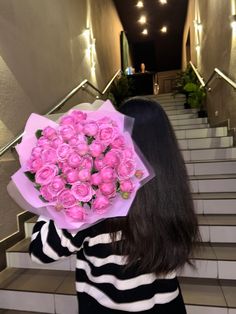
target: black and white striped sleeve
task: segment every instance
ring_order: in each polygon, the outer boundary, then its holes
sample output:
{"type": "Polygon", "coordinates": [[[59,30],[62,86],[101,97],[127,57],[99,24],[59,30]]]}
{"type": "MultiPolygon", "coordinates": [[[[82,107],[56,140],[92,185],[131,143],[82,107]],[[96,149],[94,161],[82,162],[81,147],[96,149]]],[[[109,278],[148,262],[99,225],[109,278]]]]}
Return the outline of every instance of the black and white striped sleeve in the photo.
{"type": "Polygon", "coordinates": [[[84,237],[83,236],[83,231],[80,237],[78,232],[74,237],[71,233],[64,229],[57,228],[53,221],[41,216],[40,216],[38,220],[33,229],[29,251],[31,258],[34,262],[41,263],[50,263],[55,261],[69,256],[80,249],[83,244],[84,237]],[[76,235],[76,242],[75,240],[76,235]]]}

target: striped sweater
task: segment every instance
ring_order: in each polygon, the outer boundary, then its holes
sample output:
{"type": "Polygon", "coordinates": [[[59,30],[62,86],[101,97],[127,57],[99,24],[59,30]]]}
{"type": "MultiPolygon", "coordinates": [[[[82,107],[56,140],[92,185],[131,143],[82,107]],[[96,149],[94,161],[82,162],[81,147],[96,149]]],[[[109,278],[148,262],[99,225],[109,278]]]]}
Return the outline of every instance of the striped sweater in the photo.
{"type": "MultiPolygon", "coordinates": [[[[30,247],[29,249],[32,260],[38,263],[50,263],[62,258],[67,257],[74,253],[77,253],[76,274],[76,287],[79,307],[78,314],[104,314],[135,313],[182,314],[186,313],[177,279],[175,273],[170,274],[164,277],[158,277],[152,273],[138,273],[134,268],[124,269],[126,261],[125,257],[113,253],[110,235],[106,227],[107,223],[103,221],[89,228],[73,234],[66,230],[58,229],[53,222],[41,216],[38,220],[34,227],[30,247]]],[[[121,232],[117,232],[116,241],[121,241],[121,232]]]]}

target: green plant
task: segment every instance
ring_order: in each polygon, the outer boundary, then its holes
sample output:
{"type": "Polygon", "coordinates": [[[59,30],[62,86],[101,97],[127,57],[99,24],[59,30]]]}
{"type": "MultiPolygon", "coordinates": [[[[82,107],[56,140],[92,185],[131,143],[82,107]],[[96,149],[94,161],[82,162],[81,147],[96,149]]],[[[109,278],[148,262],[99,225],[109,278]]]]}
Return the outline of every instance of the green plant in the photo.
{"type": "Polygon", "coordinates": [[[198,108],[201,110],[203,110],[205,101],[206,95],[205,89],[198,83],[189,82],[184,86],[184,90],[188,93],[187,102],[190,106],[192,108],[198,108]]]}
{"type": "Polygon", "coordinates": [[[110,99],[114,106],[115,106],[118,110],[124,100],[129,97],[132,96],[133,88],[133,84],[132,79],[128,79],[126,75],[123,74],[113,82],[106,96],[109,100],[110,99]]]}
{"type": "Polygon", "coordinates": [[[196,83],[196,85],[198,81],[196,76],[191,66],[190,65],[185,69],[187,70],[178,73],[175,81],[175,85],[174,90],[175,90],[174,94],[182,93],[183,94],[187,95],[188,93],[184,88],[186,84],[191,83],[196,83]]]}

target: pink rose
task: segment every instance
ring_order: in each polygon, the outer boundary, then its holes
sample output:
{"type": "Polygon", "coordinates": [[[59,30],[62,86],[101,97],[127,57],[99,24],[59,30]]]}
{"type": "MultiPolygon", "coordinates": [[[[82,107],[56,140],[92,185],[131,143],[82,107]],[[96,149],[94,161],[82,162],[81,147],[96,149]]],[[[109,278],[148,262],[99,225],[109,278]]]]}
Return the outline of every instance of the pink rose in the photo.
{"type": "Polygon", "coordinates": [[[63,139],[63,140],[67,141],[74,137],[76,134],[75,130],[72,125],[67,125],[68,124],[64,125],[61,125],[59,128],[59,133],[63,139]]]}
{"type": "Polygon", "coordinates": [[[70,169],[72,170],[68,170],[65,172],[66,178],[68,183],[73,183],[77,181],[78,181],[79,177],[78,175],[78,171],[74,169],[70,169]]]}
{"type": "Polygon", "coordinates": [[[48,185],[44,185],[46,186],[42,186],[40,189],[40,192],[42,196],[46,201],[51,202],[55,201],[54,195],[50,192],[49,187],[48,185]]]}
{"type": "Polygon", "coordinates": [[[88,181],[89,181],[91,177],[91,173],[90,169],[83,168],[85,169],[81,169],[78,174],[78,179],[83,182],[88,181]]]}
{"type": "Polygon", "coordinates": [[[102,125],[100,128],[98,137],[100,141],[108,145],[109,144],[112,142],[117,134],[117,130],[113,127],[110,125],[102,125]]]}
{"type": "Polygon", "coordinates": [[[123,151],[124,158],[127,159],[132,159],[133,155],[133,151],[130,147],[126,147],[123,151]]]}
{"type": "Polygon", "coordinates": [[[117,167],[120,163],[120,159],[118,153],[115,151],[110,151],[108,152],[107,152],[104,158],[104,160],[107,166],[113,167],[117,167]]]}
{"type": "Polygon", "coordinates": [[[134,186],[131,180],[129,179],[127,180],[121,181],[120,184],[120,189],[122,192],[126,192],[131,193],[133,191],[134,187],[134,186]]]}
{"type": "Polygon", "coordinates": [[[75,205],[75,206],[67,208],[66,211],[66,213],[67,215],[75,220],[79,221],[83,221],[85,218],[85,212],[82,206],[75,205]]]}
{"type": "Polygon", "coordinates": [[[87,119],[87,114],[82,112],[83,111],[77,110],[73,110],[71,111],[70,112],[70,116],[74,117],[77,122],[82,121],[87,119]]]}
{"type": "Polygon", "coordinates": [[[56,150],[52,148],[47,148],[49,149],[44,149],[41,154],[42,159],[43,163],[56,163],[57,161],[57,155],[56,150]]]}
{"type": "Polygon", "coordinates": [[[71,148],[68,144],[64,143],[60,145],[59,145],[56,151],[57,153],[58,159],[59,161],[63,161],[67,159],[71,153],[71,148]]]}
{"type": "Polygon", "coordinates": [[[96,158],[95,159],[94,163],[96,170],[100,170],[104,167],[105,167],[104,157],[102,156],[100,156],[96,158]]]}
{"type": "Polygon", "coordinates": [[[50,184],[48,186],[48,190],[51,194],[55,196],[56,195],[65,188],[65,181],[59,176],[55,176],[57,177],[54,177],[50,184]]]}
{"type": "Polygon", "coordinates": [[[40,157],[41,157],[41,153],[43,149],[44,148],[40,147],[36,146],[38,147],[34,147],[31,152],[31,156],[35,158],[40,157]]]}
{"type": "Polygon", "coordinates": [[[63,206],[65,208],[71,207],[75,205],[76,203],[76,199],[71,190],[67,189],[65,189],[58,195],[58,199],[57,199],[59,206],[63,206]]]}
{"type": "Polygon", "coordinates": [[[83,125],[82,123],[76,123],[75,128],[76,132],[78,133],[82,133],[83,131],[84,126],[83,125]]]}
{"type": "Polygon", "coordinates": [[[51,142],[51,147],[55,149],[57,149],[60,145],[64,143],[62,138],[60,137],[56,137],[52,139],[51,142]]]}
{"type": "Polygon", "coordinates": [[[110,198],[110,197],[114,197],[116,193],[116,186],[114,182],[109,182],[107,183],[102,183],[99,187],[101,193],[106,196],[110,198]]]}
{"type": "Polygon", "coordinates": [[[101,184],[102,182],[102,178],[100,174],[101,173],[94,173],[93,175],[92,173],[91,180],[91,184],[97,186],[101,184]]]}
{"type": "Polygon", "coordinates": [[[59,168],[63,173],[64,174],[66,175],[68,172],[74,170],[74,168],[70,167],[67,163],[61,162],[59,162],[58,165],[59,168]]]}
{"type": "Polygon", "coordinates": [[[86,135],[89,136],[95,136],[98,132],[98,126],[96,122],[91,121],[91,122],[86,123],[84,126],[84,130],[83,130],[86,135]]]}
{"type": "Polygon", "coordinates": [[[93,167],[93,160],[91,156],[86,156],[82,158],[81,167],[81,168],[85,168],[90,170],[90,172],[93,167]]]}
{"type": "Polygon", "coordinates": [[[80,166],[82,159],[80,155],[76,152],[71,153],[68,157],[67,160],[68,165],[74,168],[76,168],[80,166]]]}
{"type": "Polygon", "coordinates": [[[93,202],[92,207],[98,214],[102,214],[106,212],[110,204],[110,203],[109,199],[105,196],[104,195],[100,195],[98,196],[97,196],[95,200],[93,202]]]}
{"type": "Polygon", "coordinates": [[[64,125],[73,125],[75,122],[75,120],[73,116],[71,115],[66,115],[62,117],[61,118],[59,122],[59,123],[61,126],[64,125]]]}
{"type": "Polygon", "coordinates": [[[90,184],[85,182],[79,182],[72,185],[71,191],[75,197],[78,201],[87,202],[91,200],[93,195],[94,194],[90,184]]]}
{"type": "Polygon", "coordinates": [[[36,183],[40,184],[41,185],[46,185],[50,183],[58,173],[58,168],[56,165],[48,164],[50,165],[45,165],[39,169],[36,173],[35,178],[36,183]]]}
{"type": "Polygon", "coordinates": [[[28,167],[29,171],[34,172],[34,173],[38,171],[43,165],[42,159],[39,157],[38,157],[34,159],[30,159],[28,162],[28,167]]]}
{"type": "Polygon", "coordinates": [[[68,142],[69,145],[73,147],[77,147],[79,144],[83,143],[87,143],[85,136],[81,134],[78,134],[78,135],[71,138],[68,142]]]}
{"type": "Polygon", "coordinates": [[[117,170],[118,176],[121,180],[123,180],[127,179],[131,177],[135,174],[135,164],[133,160],[129,159],[125,160],[119,165],[119,166],[117,170]]]}
{"type": "Polygon", "coordinates": [[[77,146],[77,151],[80,156],[84,156],[88,152],[89,148],[87,144],[88,143],[79,143],[77,146]]]}
{"type": "Polygon", "coordinates": [[[123,136],[121,135],[120,135],[114,139],[111,144],[111,147],[114,148],[119,148],[117,149],[121,148],[124,148],[125,144],[125,140],[123,136]]]}
{"type": "Polygon", "coordinates": [[[49,126],[47,127],[44,129],[43,128],[42,134],[45,138],[50,139],[50,140],[56,137],[57,135],[57,131],[53,128],[49,126]]]}
{"type": "Polygon", "coordinates": [[[102,168],[100,172],[102,180],[104,181],[102,182],[113,182],[116,178],[116,174],[113,168],[107,166],[107,167],[102,168]]]}
{"type": "Polygon", "coordinates": [[[104,149],[104,145],[101,143],[97,141],[93,141],[89,147],[90,152],[93,157],[97,157],[101,155],[104,149]]]}
{"type": "Polygon", "coordinates": [[[45,148],[50,146],[50,140],[47,138],[43,136],[42,136],[38,139],[37,144],[39,146],[45,148]]]}

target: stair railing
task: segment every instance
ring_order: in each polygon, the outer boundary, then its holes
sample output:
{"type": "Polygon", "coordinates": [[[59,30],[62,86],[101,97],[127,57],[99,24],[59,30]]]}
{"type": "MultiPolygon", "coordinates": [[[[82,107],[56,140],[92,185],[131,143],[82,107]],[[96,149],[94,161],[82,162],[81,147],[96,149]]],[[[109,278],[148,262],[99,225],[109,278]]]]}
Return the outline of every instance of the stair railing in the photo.
{"type": "MultiPolygon", "coordinates": [[[[207,87],[210,83],[215,77],[215,75],[218,75],[217,79],[218,78],[222,78],[227,83],[235,89],[236,89],[236,82],[235,82],[227,76],[220,70],[217,68],[215,68],[209,78],[205,83],[204,80],[201,76],[197,69],[190,60],[189,64],[190,64],[198,79],[202,87],[207,87]]],[[[207,90],[209,93],[211,90],[210,86],[207,90]]]]}
{"type": "MultiPolygon", "coordinates": [[[[76,94],[79,90],[83,89],[87,86],[89,86],[99,94],[100,95],[96,97],[102,96],[105,94],[112,83],[121,72],[120,68],[114,75],[111,79],[106,86],[103,91],[100,91],[99,89],[86,79],[84,80],[72,90],[57,104],[50,110],[44,115],[47,115],[52,114],[64,106],[69,99],[76,94]]],[[[17,142],[21,139],[24,133],[25,132],[23,132],[18,135],[15,138],[0,149],[0,157],[7,151],[13,147],[14,147],[17,142]]]]}

